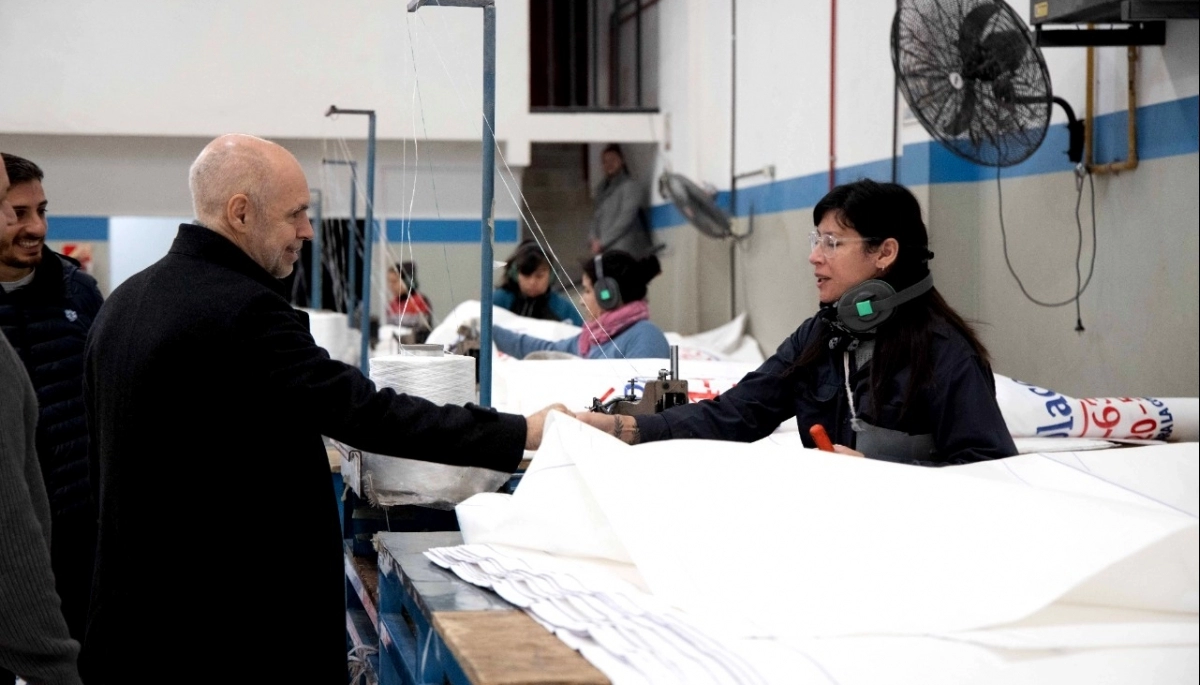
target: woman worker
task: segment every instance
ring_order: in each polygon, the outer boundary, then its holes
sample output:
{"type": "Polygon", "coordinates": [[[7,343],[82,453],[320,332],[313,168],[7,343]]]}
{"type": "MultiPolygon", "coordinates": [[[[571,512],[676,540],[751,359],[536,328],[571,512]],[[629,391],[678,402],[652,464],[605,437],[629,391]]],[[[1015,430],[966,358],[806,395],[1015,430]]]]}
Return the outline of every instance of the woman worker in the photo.
{"type": "Polygon", "coordinates": [[[581,326],[584,322],[582,316],[569,299],[562,294],[551,289],[552,273],[550,264],[540,245],[534,239],[526,239],[517,248],[505,265],[504,281],[493,293],[493,304],[524,317],[567,322],[581,326]]]}
{"type": "Polygon", "coordinates": [[[796,416],[804,446],[815,447],[809,427],[822,425],[839,453],[920,465],[960,464],[1014,455],[1016,450],[997,403],[987,352],[970,327],[933,288],[927,262],[933,257],[916,198],[903,186],[864,180],[834,188],[814,207],[809,259],[819,295],[820,309],[781,344],[773,356],[718,398],[676,407],[662,413],[635,418],[583,412],[576,417],[631,443],[676,438],[696,438],[752,441],[770,434],[781,422],[796,416]]]}
{"type": "Polygon", "coordinates": [[[411,328],[417,342],[423,342],[433,327],[432,318],[432,308],[429,302],[418,290],[415,264],[409,260],[389,266],[387,274],[387,283],[390,295],[386,320],[388,324],[411,328]]]}
{"type": "Polygon", "coordinates": [[[511,331],[497,326],[493,328],[493,338],[499,350],[519,359],[535,351],[552,351],[565,352],[592,359],[609,358],[668,358],[669,345],[663,332],[649,320],[649,312],[646,299],[648,282],[661,273],[661,266],[654,254],[638,261],[626,252],[612,251],[583,262],[582,303],[588,320],[579,336],[557,341],[549,341],[511,331]]]}

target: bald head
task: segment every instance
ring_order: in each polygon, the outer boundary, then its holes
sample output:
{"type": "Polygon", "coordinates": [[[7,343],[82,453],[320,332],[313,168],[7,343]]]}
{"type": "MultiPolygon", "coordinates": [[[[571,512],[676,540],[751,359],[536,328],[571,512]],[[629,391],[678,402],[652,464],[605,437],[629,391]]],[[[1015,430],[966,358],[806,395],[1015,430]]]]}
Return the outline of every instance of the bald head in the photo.
{"type": "Polygon", "coordinates": [[[294,160],[287,151],[275,143],[253,136],[241,134],[229,134],[218,137],[207,145],[192,164],[189,174],[189,183],[195,215],[199,222],[211,228],[217,228],[222,224],[228,201],[237,194],[244,194],[260,211],[271,190],[269,186],[275,171],[274,166],[281,158],[294,160]]]}
{"type": "Polygon", "coordinates": [[[232,241],[275,277],[282,278],[291,272],[303,241],[311,239],[312,230],[307,217],[309,192],[302,168],[294,156],[276,143],[245,134],[228,134],[216,138],[204,148],[191,166],[189,180],[195,214],[198,222],[232,241]]]}

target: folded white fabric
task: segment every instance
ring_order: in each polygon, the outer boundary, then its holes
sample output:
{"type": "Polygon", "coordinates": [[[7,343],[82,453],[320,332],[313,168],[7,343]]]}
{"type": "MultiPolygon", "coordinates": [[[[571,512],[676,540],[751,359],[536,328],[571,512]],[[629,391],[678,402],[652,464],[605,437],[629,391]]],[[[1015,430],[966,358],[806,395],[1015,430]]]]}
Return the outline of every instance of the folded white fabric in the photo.
{"type": "MultiPolygon", "coordinates": [[[[677,440],[631,447],[562,415],[549,420],[542,448],[514,496],[473,497],[457,509],[467,543],[520,547],[564,560],[600,559],[637,577],[660,607],[664,605],[753,667],[736,682],[806,682],[796,676],[841,683],[980,682],[1004,673],[1044,683],[1068,661],[1084,673],[1129,675],[1158,658],[1162,673],[1186,674],[1195,670],[1198,600],[1197,447],[1195,443],[1071,454],[1031,455],[975,467],[929,469],[844,457],[764,440],[752,445],[677,440]],[[1037,649],[1046,673],[1012,659],[1037,649]],[[903,654],[927,654],[923,668],[903,654]],[[873,669],[862,663],[880,658],[873,669]]],[[[660,682],[642,656],[621,661],[621,645],[602,632],[580,651],[604,651],[592,663],[615,659],[650,682],[660,682]]],[[[551,609],[538,617],[575,636],[579,615],[551,609]]],[[[1107,678],[1104,682],[1144,682],[1107,678]]]]}

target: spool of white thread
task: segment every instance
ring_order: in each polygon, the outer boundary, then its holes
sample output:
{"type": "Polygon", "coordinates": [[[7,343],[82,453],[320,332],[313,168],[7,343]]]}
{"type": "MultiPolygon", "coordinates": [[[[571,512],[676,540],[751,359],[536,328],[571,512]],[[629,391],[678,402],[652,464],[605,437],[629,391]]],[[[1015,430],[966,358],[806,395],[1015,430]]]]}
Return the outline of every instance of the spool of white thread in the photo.
{"type": "Polygon", "coordinates": [[[322,347],[335,359],[343,360],[347,344],[347,334],[348,328],[346,315],[334,312],[303,309],[308,314],[310,332],[317,344],[322,347]]]}
{"type": "Polygon", "coordinates": [[[461,405],[475,401],[475,360],[468,356],[444,354],[439,345],[404,345],[401,354],[376,357],[369,360],[369,373],[378,388],[387,387],[401,393],[421,397],[438,404],[450,404],[461,405]]]}

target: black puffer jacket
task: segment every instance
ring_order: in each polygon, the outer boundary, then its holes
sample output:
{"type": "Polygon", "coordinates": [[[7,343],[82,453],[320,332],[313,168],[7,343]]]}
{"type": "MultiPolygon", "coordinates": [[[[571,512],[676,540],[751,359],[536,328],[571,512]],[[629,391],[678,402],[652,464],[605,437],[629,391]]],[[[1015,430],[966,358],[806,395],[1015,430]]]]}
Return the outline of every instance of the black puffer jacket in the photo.
{"type": "Polygon", "coordinates": [[[43,247],[42,260],[31,283],[10,293],[0,290],[0,327],[20,356],[36,390],[39,406],[36,447],[53,514],[82,513],[83,507],[92,507],[88,473],[88,436],[82,392],[83,356],[87,334],[103,300],[95,279],[80,270],[78,262],[43,247]]]}

